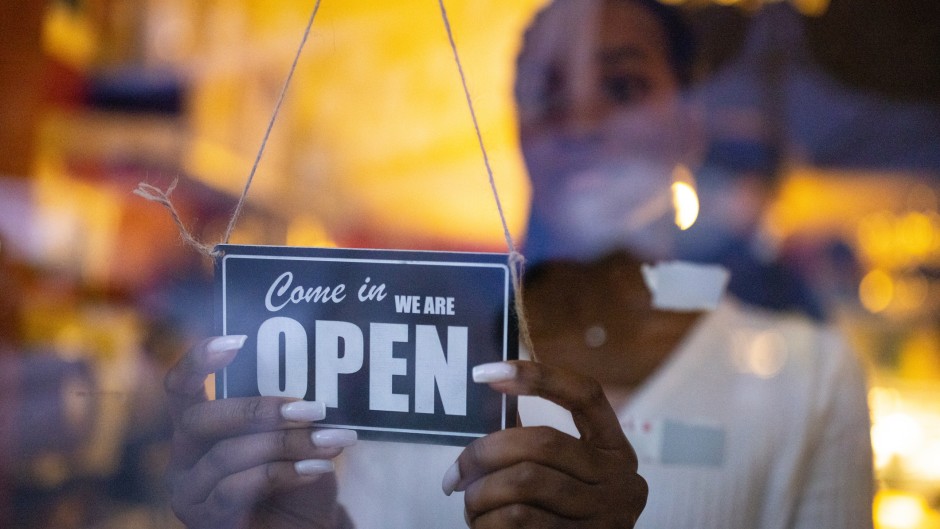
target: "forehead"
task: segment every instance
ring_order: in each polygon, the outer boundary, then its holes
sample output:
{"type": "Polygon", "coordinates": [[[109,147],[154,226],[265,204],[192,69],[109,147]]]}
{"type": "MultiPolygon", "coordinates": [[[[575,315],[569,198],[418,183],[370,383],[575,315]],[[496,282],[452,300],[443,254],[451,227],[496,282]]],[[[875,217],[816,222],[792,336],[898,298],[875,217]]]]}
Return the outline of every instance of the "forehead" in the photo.
{"type": "Polygon", "coordinates": [[[629,0],[607,0],[602,2],[599,24],[599,33],[596,43],[596,59],[604,65],[623,65],[628,64],[660,66],[668,62],[669,46],[662,23],[648,8],[629,0]]]}

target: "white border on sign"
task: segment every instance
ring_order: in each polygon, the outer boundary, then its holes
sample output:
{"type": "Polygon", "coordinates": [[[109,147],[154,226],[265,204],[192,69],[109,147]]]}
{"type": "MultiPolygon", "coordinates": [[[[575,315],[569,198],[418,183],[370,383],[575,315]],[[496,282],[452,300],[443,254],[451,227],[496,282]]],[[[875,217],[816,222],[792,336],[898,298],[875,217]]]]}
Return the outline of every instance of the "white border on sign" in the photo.
{"type": "MultiPolygon", "coordinates": [[[[222,259],[222,335],[227,335],[227,292],[226,263],[228,259],[247,259],[285,261],[317,261],[371,263],[391,265],[444,266],[499,268],[504,271],[504,282],[503,361],[508,360],[508,329],[509,307],[509,272],[507,264],[468,262],[427,261],[343,258],[289,256],[249,255],[225,255],[222,259]]],[[[484,437],[487,433],[445,432],[424,430],[402,429],[347,425],[321,424],[317,426],[376,431],[410,433],[429,435],[471,437],[484,437]]],[[[502,394],[501,426],[504,430],[507,426],[507,396],[502,394]]],[[[222,390],[223,398],[227,398],[227,367],[222,369],[222,390]]]]}

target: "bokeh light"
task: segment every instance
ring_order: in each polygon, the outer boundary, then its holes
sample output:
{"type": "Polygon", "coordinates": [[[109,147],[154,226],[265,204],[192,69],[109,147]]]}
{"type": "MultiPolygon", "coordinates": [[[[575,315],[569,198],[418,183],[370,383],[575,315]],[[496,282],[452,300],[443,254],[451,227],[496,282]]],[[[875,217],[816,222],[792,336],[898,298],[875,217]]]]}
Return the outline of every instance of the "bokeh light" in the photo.
{"type": "Polygon", "coordinates": [[[862,280],[859,287],[859,296],[861,304],[870,312],[875,313],[884,311],[890,304],[894,296],[894,283],[890,275],[881,270],[873,270],[866,275],[862,280]]]}

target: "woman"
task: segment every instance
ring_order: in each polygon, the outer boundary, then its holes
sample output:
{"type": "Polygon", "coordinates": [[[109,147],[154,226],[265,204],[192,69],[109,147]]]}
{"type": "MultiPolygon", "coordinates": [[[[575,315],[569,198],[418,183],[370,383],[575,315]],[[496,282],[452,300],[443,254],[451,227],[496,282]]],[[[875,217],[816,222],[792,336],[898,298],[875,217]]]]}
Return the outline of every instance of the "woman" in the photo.
{"type": "Polygon", "coordinates": [[[870,522],[870,456],[863,382],[853,358],[808,322],[792,321],[780,332],[777,318],[725,306],[712,315],[654,309],[640,273],[640,263],[671,257],[675,229],[655,206],[676,164],[694,159],[697,138],[678,95],[690,72],[690,46],[675,11],[649,0],[555,0],[536,17],[520,54],[517,87],[522,148],[533,185],[533,205],[526,252],[537,263],[527,281],[527,304],[538,362],[521,361],[477,366],[473,379],[509,394],[543,397],[519,400],[523,427],[496,432],[464,448],[357,442],[353,432],[315,429],[323,405],[268,397],[205,402],[203,379],[232,360],[245,337],[218,337],[195,347],[167,377],[176,428],[171,476],[175,512],[191,527],[349,527],[524,527],[864,527],[870,522]],[[733,369],[735,327],[783,346],[787,356],[772,373],[733,369]],[[837,479],[856,483],[842,495],[837,479]]]}

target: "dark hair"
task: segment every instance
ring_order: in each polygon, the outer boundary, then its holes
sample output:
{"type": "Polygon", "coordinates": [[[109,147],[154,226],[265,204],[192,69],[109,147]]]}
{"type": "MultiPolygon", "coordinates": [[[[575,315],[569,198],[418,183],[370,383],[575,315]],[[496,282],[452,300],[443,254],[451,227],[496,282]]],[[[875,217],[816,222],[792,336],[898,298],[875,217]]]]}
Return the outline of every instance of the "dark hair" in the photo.
{"type": "Polygon", "coordinates": [[[696,45],[692,30],[678,7],[664,4],[658,0],[616,0],[622,2],[632,2],[648,9],[657,19],[665,30],[667,42],[669,47],[668,54],[672,68],[681,85],[686,86],[692,81],[696,45]]]}

